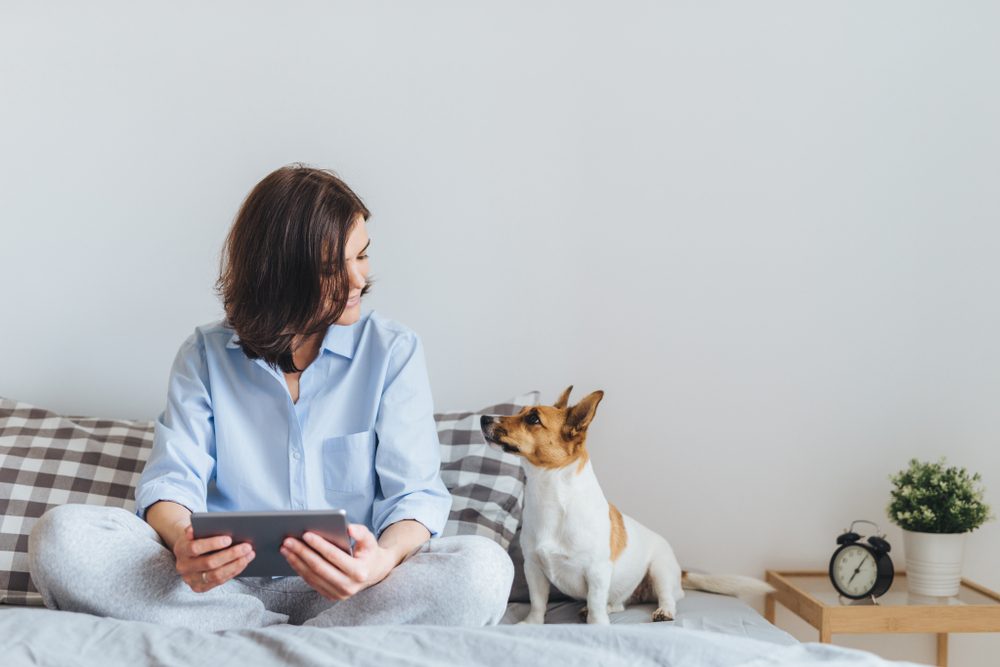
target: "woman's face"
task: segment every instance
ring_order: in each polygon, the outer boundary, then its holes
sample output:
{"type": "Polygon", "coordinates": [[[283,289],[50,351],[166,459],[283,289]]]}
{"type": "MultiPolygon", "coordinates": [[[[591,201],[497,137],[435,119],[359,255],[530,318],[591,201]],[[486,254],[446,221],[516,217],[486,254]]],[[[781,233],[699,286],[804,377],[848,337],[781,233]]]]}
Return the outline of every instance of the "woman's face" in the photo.
{"type": "Polygon", "coordinates": [[[369,271],[368,248],[370,241],[363,218],[359,217],[354,225],[346,243],[345,252],[345,264],[350,286],[349,297],[344,310],[336,324],[341,325],[349,325],[358,321],[360,317],[361,292],[366,283],[369,271]]]}

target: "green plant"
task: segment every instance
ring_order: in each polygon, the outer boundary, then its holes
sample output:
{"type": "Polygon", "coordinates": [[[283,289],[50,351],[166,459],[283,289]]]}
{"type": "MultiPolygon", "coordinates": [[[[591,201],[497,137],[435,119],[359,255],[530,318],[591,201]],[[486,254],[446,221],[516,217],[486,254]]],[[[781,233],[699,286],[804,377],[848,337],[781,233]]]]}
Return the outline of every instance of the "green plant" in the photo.
{"type": "Polygon", "coordinates": [[[983,489],[979,484],[982,477],[977,473],[970,476],[965,468],[946,467],[943,456],[938,462],[932,463],[911,459],[907,468],[889,477],[894,486],[891,492],[891,500],[887,509],[890,520],[906,530],[933,533],[962,533],[974,530],[992,518],[989,506],[983,501],[983,489]]]}

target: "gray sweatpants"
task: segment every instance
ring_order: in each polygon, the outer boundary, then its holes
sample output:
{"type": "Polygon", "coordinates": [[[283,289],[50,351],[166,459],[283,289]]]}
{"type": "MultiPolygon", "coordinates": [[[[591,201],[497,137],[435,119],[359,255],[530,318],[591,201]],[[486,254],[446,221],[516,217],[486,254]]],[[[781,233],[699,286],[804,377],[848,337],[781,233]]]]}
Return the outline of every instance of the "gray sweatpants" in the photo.
{"type": "Polygon", "coordinates": [[[503,617],[513,577],[513,565],[507,553],[496,542],[481,536],[452,536],[431,539],[380,582],[343,601],[327,600],[298,576],[276,579],[256,577],[232,579],[204,593],[194,592],[176,573],[174,556],[149,524],[125,509],[69,503],[47,511],[34,525],[28,543],[30,574],[47,607],[129,620],[138,620],[211,631],[259,627],[283,623],[323,627],[368,624],[494,625],[503,617]]]}

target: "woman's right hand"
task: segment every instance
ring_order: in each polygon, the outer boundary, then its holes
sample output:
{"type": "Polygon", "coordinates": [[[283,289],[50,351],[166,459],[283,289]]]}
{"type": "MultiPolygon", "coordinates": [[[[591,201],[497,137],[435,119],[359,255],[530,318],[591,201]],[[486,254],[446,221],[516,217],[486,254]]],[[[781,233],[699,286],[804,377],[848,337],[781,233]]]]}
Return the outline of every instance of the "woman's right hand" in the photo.
{"type": "Polygon", "coordinates": [[[206,592],[240,574],[255,556],[250,543],[243,543],[230,546],[232,539],[228,536],[218,536],[199,539],[194,539],[192,526],[188,524],[174,543],[173,550],[176,560],[176,570],[191,589],[197,592],[206,592]]]}

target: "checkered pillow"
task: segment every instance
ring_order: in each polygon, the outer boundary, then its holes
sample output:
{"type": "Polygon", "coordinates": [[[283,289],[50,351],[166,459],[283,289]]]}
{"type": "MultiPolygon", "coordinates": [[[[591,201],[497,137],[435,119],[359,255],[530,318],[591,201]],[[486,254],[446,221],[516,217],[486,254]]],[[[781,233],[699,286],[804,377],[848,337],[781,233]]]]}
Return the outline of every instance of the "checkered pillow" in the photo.
{"type": "MultiPolygon", "coordinates": [[[[119,507],[133,512],[135,504],[135,487],[153,444],[153,421],[113,420],[64,416],[24,403],[0,397],[0,604],[43,605],[41,597],[30,580],[27,552],[28,537],[37,518],[49,509],[67,502],[119,507]]],[[[481,414],[512,414],[522,406],[537,404],[538,392],[532,392],[476,413],[435,414],[441,444],[442,478],[454,497],[452,511],[443,534],[480,534],[490,536],[506,548],[519,524],[524,477],[516,458],[485,445],[478,422],[481,414]]]]}
{"type": "Polygon", "coordinates": [[[133,511],[135,502],[134,489],[152,444],[153,432],[151,422],[100,419],[61,416],[25,403],[0,398],[0,603],[42,605],[42,601],[29,577],[27,550],[28,537],[36,519],[49,508],[68,503],[78,503],[119,507],[133,511]]]}
{"type": "Polygon", "coordinates": [[[523,407],[537,404],[540,392],[532,391],[501,404],[490,406],[474,412],[443,413],[435,415],[441,447],[441,477],[453,497],[452,509],[442,535],[475,534],[486,536],[498,542],[504,549],[508,548],[520,523],[525,475],[520,465],[519,457],[486,444],[481,431],[480,418],[484,415],[512,415],[523,407]]]}

